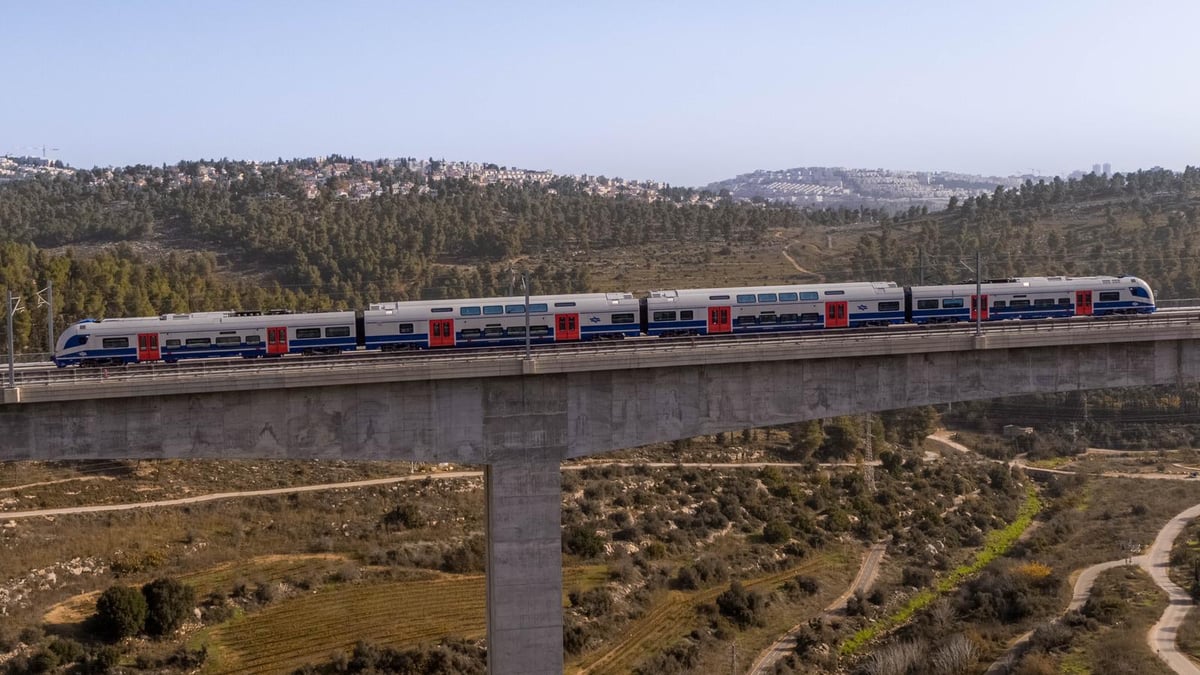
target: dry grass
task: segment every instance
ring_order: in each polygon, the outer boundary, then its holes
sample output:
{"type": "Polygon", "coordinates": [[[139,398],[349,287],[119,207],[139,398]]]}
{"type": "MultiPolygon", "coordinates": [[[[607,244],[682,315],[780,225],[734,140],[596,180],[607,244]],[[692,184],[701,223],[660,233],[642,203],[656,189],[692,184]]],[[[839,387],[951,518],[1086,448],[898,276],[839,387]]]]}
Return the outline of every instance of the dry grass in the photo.
{"type": "MultiPolygon", "coordinates": [[[[427,580],[359,584],[328,589],[282,602],[254,614],[238,617],[208,632],[208,645],[214,658],[210,673],[287,673],[304,664],[324,659],[336,651],[349,648],[361,640],[392,647],[411,647],[447,636],[478,638],[486,634],[485,579],[482,575],[439,575],[427,580]]],[[[564,588],[588,588],[597,585],[608,575],[606,566],[596,565],[564,570],[564,588]]]]}
{"type": "MultiPolygon", "coordinates": [[[[728,583],[716,587],[694,592],[672,591],[663,592],[645,614],[624,629],[622,638],[608,643],[603,649],[584,655],[566,666],[567,672],[596,675],[627,673],[647,657],[669,646],[692,631],[702,620],[697,612],[700,606],[715,602],[716,597],[728,588],[728,583]]],[[[793,568],[756,577],[742,582],[746,588],[770,593],[787,581],[800,575],[823,576],[833,570],[841,571],[839,583],[823,583],[824,593],[818,602],[826,602],[839,594],[853,575],[857,557],[842,551],[830,551],[808,558],[793,568]]],[[[776,625],[754,632],[750,651],[764,647],[797,622],[795,617],[777,617],[776,625]]]]}

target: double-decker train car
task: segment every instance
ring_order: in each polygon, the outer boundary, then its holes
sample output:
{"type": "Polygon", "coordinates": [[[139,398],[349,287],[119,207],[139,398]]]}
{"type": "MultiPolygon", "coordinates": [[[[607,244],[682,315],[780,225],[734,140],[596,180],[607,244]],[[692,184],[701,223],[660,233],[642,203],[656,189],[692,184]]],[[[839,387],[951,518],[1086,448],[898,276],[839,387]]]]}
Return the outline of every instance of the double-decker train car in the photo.
{"type": "Polygon", "coordinates": [[[59,367],[71,365],[97,366],[156,361],[171,362],[195,358],[280,356],[290,353],[333,353],[357,349],[355,312],[290,313],[289,312],[203,312],[187,314],[166,314],[156,317],[121,318],[97,320],[84,319],[68,327],[58,339],[54,360],[59,367]]]}
{"type": "MultiPolygon", "coordinates": [[[[397,350],[402,349],[453,347],[482,347],[524,344],[526,335],[525,297],[509,297],[403,302],[373,303],[363,314],[363,343],[367,349],[397,350]]],[[[528,328],[531,344],[636,337],[642,333],[639,300],[630,293],[592,293],[530,296],[528,328]]]]}
{"type": "Polygon", "coordinates": [[[850,282],[830,284],[671,290],[652,291],[644,301],[647,318],[646,334],[652,336],[728,333],[739,334],[796,331],[806,329],[859,327],[903,323],[905,319],[905,291],[893,282],[850,282]]]}
{"type": "Polygon", "coordinates": [[[1156,309],[1153,294],[1146,281],[1130,276],[1107,276],[1073,277],[1058,276],[1054,277],[1027,277],[992,280],[981,283],[982,301],[977,301],[975,283],[935,286],[915,286],[908,289],[909,321],[917,324],[976,320],[976,307],[982,307],[981,321],[994,321],[1008,319],[1037,319],[1151,313],[1156,309]]]}

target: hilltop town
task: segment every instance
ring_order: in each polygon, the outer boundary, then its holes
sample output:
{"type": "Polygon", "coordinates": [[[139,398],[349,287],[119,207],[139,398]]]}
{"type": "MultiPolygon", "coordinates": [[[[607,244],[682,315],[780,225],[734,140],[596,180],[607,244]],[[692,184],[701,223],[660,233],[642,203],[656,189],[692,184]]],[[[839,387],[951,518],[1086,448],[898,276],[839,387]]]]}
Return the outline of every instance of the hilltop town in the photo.
{"type": "MultiPolygon", "coordinates": [[[[573,175],[498,165],[493,163],[407,158],[368,160],[333,156],[263,162],[219,160],[183,161],[173,165],[95,168],[86,171],[96,183],[118,181],[144,186],[148,180],[163,181],[170,188],[212,183],[227,185],[280,170],[299,185],[300,194],[311,199],[325,192],[331,197],[358,200],[389,194],[437,194],[438,183],[449,180],[464,181],[480,185],[543,185],[551,195],[565,188],[575,193],[653,202],[658,200],[712,206],[724,200],[781,202],[803,207],[867,206],[899,211],[916,205],[942,209],[952,197],[964,198],[994,191],[997,186],[1014,187],[1027,179],[1040,180],[1035,176],[988,177],[957,173],[814,167],[755,171],[697,189],[673,186],[661,181],[628,179],[587,174],[573,175]]],[[[0,182],[46,176],[69,176],[79,171],[55,161],[34,157],[0,157],[0,182]]]]}

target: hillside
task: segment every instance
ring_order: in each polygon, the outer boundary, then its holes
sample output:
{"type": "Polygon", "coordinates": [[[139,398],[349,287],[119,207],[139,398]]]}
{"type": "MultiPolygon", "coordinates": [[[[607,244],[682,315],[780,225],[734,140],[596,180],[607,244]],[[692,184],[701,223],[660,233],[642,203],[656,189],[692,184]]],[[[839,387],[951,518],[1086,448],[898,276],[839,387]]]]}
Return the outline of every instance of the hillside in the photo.
{"type": "MultiPolygon", "coordinates": [[[[663,187],[654,200],[588,193],[574,178],[492,185],[378,162],[344,162],[313,192],[306,163],[254,164],[222,161],[186,163],[170,168],[135,167],[15,181],[0,185],[0,282],[29,301],[50,280],[56,289],[57,325],[87,316],[150,315],[166,312],[275,307],[309,310],[362,306],[371,301],[504,294],[513,287],[513,268],[530,269],[533,292],[642,291],[661,287],[803,282],[820,280],[889,279],[904,283],[954,281],[969,277],[977,245],[984,253],[985,275],[1124,273],[1143,275],[1165,298],[1200,296],[1199,170],[1157,171],[1017,186],[963,199],[952,197],[943,212],[914,206],[894,216],[877,209],[819,209],[695,199],[695,193],[663,187]],[[350,183],[379,185],[379,191],[352,197],[344,191],[350,183]]],[[[18,314],[15,333],[19,352],[44,344],[45,318],[36,312],[18,314]]]]}

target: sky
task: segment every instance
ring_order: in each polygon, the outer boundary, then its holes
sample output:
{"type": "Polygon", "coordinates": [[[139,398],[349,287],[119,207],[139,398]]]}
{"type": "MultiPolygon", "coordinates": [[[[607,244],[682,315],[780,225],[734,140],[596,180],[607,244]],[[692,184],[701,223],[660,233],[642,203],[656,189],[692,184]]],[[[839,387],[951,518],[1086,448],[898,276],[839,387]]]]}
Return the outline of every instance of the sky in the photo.
{"type": "Polygon", "coordinates": [[[149,1],[87,2],[0,0],[0,153],[45,155],[82,168],[214,158],[261,160],[340,154],[362,158],[411,157],[487,162],[516,167],[700,186],[752,170],[812,166],[956,171],[988,175],[1063,174],[1109,161],[1115,171],[1200,165],[1200,3],[1195,0],[1011,0],[1003,3],[845,0],[634,2],[463,2],[149,1]]]}

